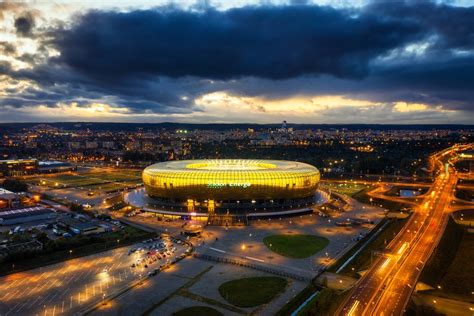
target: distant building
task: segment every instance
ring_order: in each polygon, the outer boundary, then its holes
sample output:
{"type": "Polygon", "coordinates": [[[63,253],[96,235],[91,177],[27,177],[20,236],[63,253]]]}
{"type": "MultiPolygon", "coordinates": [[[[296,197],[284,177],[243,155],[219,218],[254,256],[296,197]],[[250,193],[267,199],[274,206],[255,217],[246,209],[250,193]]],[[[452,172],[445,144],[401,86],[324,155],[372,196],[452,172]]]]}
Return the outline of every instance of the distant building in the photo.
{"type": "Polygon", "coordinates": [[[12,225],[24,223],[33,221],[51,219],[56,217],[56,213],[49,209],[42,207],[32,207],[30,208],[18,209],[0,212],[0,225],[12,225]]]}
{"type": "Polygon", "coordinates": [[[105,141],[103,142],[102,143],[102,148],[107,149],[115,149],[115,143],[112,141],[105,141]]]}
{"type": "Polygon", "coordinates": [[[19,202],[19,197],[16,193],[0,188],[0,209],[9,208],[10,208],[19,202]]]}
{"type": "Polygon", "coordinates": [[[39,173],[54,173],[71,171],[75,171],[77,168],[73,165],[67,162],[57,161],[40,161],[38,164],[38,169],[39,173]]]}
{"type": "Polygon", "coordinates": [[[98,142],[94,141],[86,141],[85,146],[86,149],[97,149],[98,147],[98,142]]]}
{"type": "Polygon", "coordinates": [[[35,159],[18,159],[14,160],[12,159],[10,160],[0,160],[0,176],[14,176],[29,175],[41,173],[52,173],[61,172],[72,171],[76,170],[76,167],[67,162],[55,161],[39,161],[35,159]]]}
{"type": "Polygon", "coordinates": [[[102,233],[105,232],[105,228],[97,224],[90,222],[84,222],[74,219],[66,217],[65,218],[61,218],[58,222],[58,226],[59,226],[64,229],[69,230],[76,234],[86,235],[102,233]]]}
{"type": "Polygon", "coordinates": [[[67,145],[68,143],[68,148],[71,149],[81,149],[82,147],[82,146],[81,142],[68,142],[67,145]]]}
{"type": "Polygon", "coordinates": [[[16,176],[33,174],[38,172],[38,161],[35,159],[11,159],[7,160],[0,160],[0,176],[16,176]]]}

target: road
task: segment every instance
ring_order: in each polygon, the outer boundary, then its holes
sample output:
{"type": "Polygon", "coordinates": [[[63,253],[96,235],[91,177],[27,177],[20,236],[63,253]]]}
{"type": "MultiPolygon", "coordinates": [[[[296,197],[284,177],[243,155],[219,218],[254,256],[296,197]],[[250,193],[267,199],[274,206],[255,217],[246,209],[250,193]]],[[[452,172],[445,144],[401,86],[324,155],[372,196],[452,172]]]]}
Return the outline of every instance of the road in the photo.
{"type": "Polygon", "coordinates": [[[411,295],[413,289],[425,263],[429,258],[434,248],[437,244],[448,221],[448,210],[453,188],[457,183],[456,176],[448,176],[447,181],[442,184],[441,192],[436,194],[438,196],[433,205],[434,211],[429,222],[420,231],[419,237],[410,246],[412,249],[404,260],[401,260],[398,268],[390,277],[389,283],[383,292],[372,314],[381,315],[402,315],[411,295]]]}
{"type": "Polygon", "coordinates": [[[466,149],[460,146],[454,146],[448,149],[433,155],[431,159],[433,167],[439,170],[438,176],[420,204],[414,208],[413,213],[403,230],[392,240],[383,253],[378,257],[365,275],[360,279],[347,298],[340,307],[337,314],[342,315],[402,315],[421,271],[425,263],[428,259],[442,234],[447,220],[447,213],[453,197],[453,192],[457,182],[455,173],[444,173],[444,161],[457,151],[466,149]]]}

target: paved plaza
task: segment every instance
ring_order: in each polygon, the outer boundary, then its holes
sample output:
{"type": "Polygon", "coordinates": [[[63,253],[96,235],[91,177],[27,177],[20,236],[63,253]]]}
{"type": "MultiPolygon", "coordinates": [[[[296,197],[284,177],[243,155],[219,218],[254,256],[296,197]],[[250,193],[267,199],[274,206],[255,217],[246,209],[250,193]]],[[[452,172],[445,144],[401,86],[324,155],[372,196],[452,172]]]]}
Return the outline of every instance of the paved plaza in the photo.
{"type": "Polygon", "coordinates": [[[148,279],[140,286],[129,292],[117,297],[111,302],[94,311],[92,315],[128,315],[132,316],[145,315],[169,315],[187,307],[199,305],[209,306],[227,315],[242,315],[256,312],[260,315],[272,315],[283,306],[306,286],[305,282],[288,279],[288,284],[284,292],[279,295],[269,304],[254,308],[240,308],[232,305],[222,298],[218,290],[219,286],[224,282],[245,277],[268,276],[269,274],[237,266],[210,262],[190,257],[183,260],[172,268],[161,273],[157,277],[148,279]]]}

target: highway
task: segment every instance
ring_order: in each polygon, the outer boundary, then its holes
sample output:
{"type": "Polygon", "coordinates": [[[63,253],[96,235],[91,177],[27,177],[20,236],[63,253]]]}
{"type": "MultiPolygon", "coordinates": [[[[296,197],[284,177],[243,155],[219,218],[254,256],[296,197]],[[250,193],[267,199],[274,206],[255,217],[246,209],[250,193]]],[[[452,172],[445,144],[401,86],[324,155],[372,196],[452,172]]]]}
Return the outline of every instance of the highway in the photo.
{"type": "Polygon", "coordinates": [[[420,229],[420,233],[411,245],[411,250],[405,258],[397,265],[399,266],[389,278],[388,283],[379,300],[374,310],[373,314],[380,315],[402,315],[419,276],[425,263],[429,258],[434,248],[437,244],[447,223],[449,213],[444,210],[448,210],[452,191],[456,184],[456,176],[448,176],[448,179],[442,185],[440,193],[436,193],[437,199],[434,200],[432,206],[434,211],[428,222],[420,229]]]}
{"type": "Polygon", "coordinates": [[[424,265],[433,251],[443,233],[448,217],[448,210],[453,197],[453,192],[457,182],[457,178],[451,167],[449,174],[445,173],[444,161],[457,151],[466,147],[454,146],[448,149],[433,155],[431,159],[433,168],[438,168],[439,172],[430,189],[418,206],[414,208],[413,213],[403,230],[392,240],[383,253],[375,261],[365,275],[361,278],[338,310],[338,315],[402,315],[424,265]]]}

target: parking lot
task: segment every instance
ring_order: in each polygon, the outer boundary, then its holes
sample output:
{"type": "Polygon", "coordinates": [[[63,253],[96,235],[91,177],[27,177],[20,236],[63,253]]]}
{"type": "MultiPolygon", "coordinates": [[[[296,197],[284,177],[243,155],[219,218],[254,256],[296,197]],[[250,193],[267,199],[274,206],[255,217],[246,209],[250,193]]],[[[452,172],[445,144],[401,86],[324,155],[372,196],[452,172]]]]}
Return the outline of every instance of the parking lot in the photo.
{"type": "Polygon", "coordinates": [[[141,243],[67,261],[23,272],[11,274],[0,278],[0,315],[50,315],[79,312],[83,309],[108,297],[111,293],[127,287],[134,282],[145,276],[157,273],[159,269],[172,264],[185,253],[189,246],[167,237],[157,240],[150,240],[146,243],[141,243]]]}

